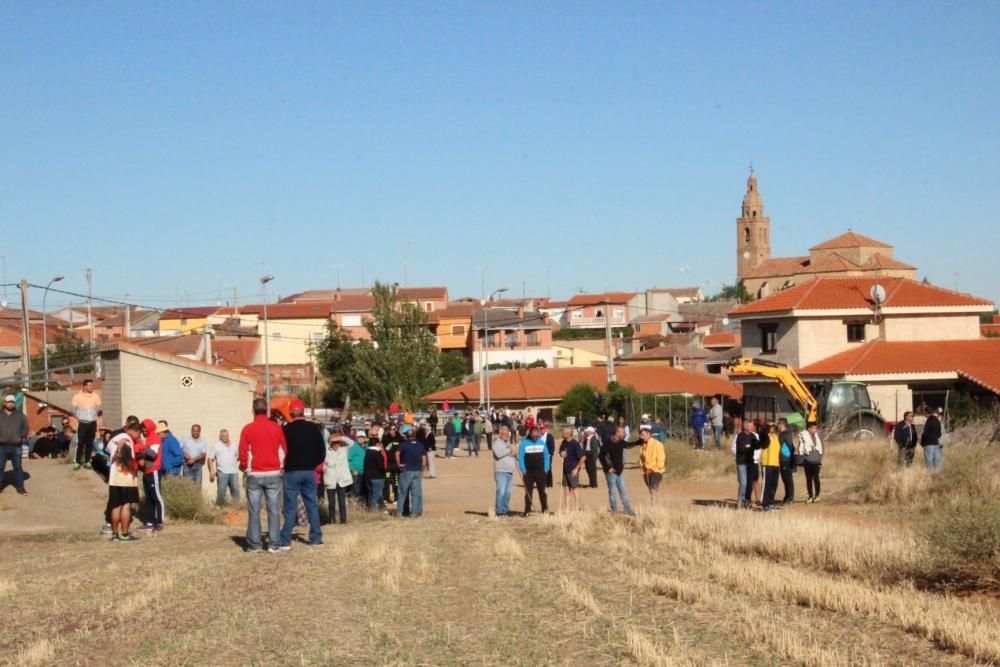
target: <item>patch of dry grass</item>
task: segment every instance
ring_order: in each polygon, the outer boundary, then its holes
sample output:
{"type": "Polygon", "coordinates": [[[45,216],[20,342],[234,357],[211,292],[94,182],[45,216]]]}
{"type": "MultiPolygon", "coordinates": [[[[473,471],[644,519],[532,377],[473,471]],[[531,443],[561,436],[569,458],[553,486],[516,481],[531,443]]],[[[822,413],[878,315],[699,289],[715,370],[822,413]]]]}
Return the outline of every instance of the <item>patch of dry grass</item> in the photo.
{"type": "Polygon", "coordinates": [[[505,532],[497,538],[493,545],[493,551],[496,556],[502,560],[508,561],[512,560],[517,561],[523,560],[524,554],[522,547],[509,533],[505,532]]]}
{"type": "Polygon", "coordinates": [[[50,664],[55,660],[56,654],[56,646],[54,641],[47,638],[40,638],[33,641],[28,645],[18,651],[15,664],[26,667],[32,667],[36,665],[45,665],[50,664]]]}

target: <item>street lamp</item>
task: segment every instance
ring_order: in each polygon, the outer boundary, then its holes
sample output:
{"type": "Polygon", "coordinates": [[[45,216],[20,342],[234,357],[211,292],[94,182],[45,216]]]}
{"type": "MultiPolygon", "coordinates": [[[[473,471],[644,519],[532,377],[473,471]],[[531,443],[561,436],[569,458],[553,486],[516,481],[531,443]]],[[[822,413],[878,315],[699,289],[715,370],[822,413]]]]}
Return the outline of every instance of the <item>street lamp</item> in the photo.
{"type": "Polygon", "coordinates": [[[260,278],[263,289],[264,304],[263,305],[264,327],[264,345],[265,367],[265,379],[266,401],[268,405],[268,411],[270,411],[271,395],[271,381],[269,369],[269,354],[268,313],[267,309],[268,301],[268,295],[267,284],[274,279],[274,275],[267,275],[260,278]]]}
{"type": "Polygon", "coordinates": [[[507,288],[499,288],[490,294],[489,299],[484,304],[484,332],[485,354],[485,392],[487,419],[490,419],[491,409],[490,383],[489,370],[489,360],[488,356],[489,346],[488,308],[487,304],[493,301],[494,297],[507,291],[507,288]]]}
{"type": "Polygon", "coordinates": [[[44,370],[43,377],[45,385],[46,395],[46,403],[48,403],[49,381],[48,361],[47,338],[47,323],[46,302],[49,289],[53,283],[64,280],[64,275],[57,275],[50,280],[43,293],[42,315],[43,323],[42,331],[43,333],[43,360],[44,370]]]}

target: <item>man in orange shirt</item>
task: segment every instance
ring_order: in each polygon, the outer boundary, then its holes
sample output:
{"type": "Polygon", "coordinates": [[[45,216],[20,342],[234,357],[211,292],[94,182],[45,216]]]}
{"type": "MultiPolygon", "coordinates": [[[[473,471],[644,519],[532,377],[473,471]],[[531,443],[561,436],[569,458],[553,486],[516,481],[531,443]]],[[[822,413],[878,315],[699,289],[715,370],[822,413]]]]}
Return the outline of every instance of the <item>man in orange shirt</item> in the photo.
{"type": "Polygon", "coordinates": [[[102,413],[101,397],[94,391],[93,379],[86,379],[83,384],[82,390],[75,395],[72,400],[72,405],[78,424],[77,434],[78,442],[74,471],[83,467],[90,469],[93,446],[97,431],[99,418],[102,413]]]}

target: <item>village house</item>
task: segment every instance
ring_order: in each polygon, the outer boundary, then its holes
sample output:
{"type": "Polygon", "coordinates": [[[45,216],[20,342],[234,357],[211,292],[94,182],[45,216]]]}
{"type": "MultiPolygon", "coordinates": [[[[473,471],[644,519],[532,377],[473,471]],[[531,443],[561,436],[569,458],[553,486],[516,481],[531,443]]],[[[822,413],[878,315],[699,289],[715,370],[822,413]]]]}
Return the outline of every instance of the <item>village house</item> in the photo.
{"type": "Polygon", "coordinates": [[[200,333],[209,322],[209,318],[219,309],[214,306],[202,307],[187,307],[180,309],[172,309],[163,311],[159,317],[159,335],[181,335],[196,332],[200,333]]]}
{"type": "Polygon", "coordinates": [[[552,342],[552,326],[541,312],[527,313],[523,309],[489,308],[474,309],[472,320],[472,334],[470,355],[473,373],[485,369],[488,355],[489,365],[518,363],[523,366],[542,361],[548,368],[553,366],[552,342]]]}

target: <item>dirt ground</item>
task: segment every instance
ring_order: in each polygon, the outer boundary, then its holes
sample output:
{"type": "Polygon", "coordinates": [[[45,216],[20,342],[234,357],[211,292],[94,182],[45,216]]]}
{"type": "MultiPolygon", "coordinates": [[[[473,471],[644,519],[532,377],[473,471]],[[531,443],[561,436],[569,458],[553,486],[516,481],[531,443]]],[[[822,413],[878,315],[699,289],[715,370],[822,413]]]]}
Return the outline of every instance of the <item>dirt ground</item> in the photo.
{"type": "MultiPolygon", "coordinates": [[[[994,606],[916,590],[909,583],[872,579],[865,563],[907,557],[908,535],[836,499],[844,480],[829,480],[830,503],[817,506],[801,504],[773,514],[736,512],[718,506],[735,495],[735,479],[665,481],[662,507],[650,509],[637,469],[625,472],[637,519],[608,515],[606,485],[583,491],[585,511],[502,519],[487,516],[494,495],[490,457],[438,460],[438,478],[426,481],[426,517],[415,521],[354,512],[348,525],[324,527],[324,547],[308,547],[300,534],[288,554],[248,554],[242,550],[244,526],[169,522],[164,532],[132,544],[115,544],[98,534],[106,490],[96,475],[50,461],[28,462],[27,498],[7,487],[0,494],[0,549],[5,567],[0,574],[0,664],[31,665],[651,665],[1000,665],[1000,630],[994,606]]],[[[520,488],[514,490],[514,509],[522,508],[520,488]]]]}

